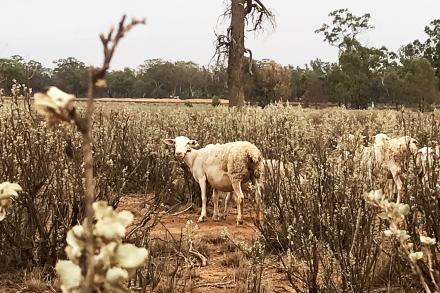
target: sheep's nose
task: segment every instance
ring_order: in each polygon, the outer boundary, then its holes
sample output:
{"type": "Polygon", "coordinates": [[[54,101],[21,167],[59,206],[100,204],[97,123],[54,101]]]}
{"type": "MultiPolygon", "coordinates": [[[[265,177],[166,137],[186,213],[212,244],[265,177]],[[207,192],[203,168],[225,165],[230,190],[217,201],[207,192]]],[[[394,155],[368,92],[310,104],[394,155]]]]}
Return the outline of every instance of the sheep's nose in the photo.
{"type": "Polygon", "coordinates": [[[176,152],[175,155],[177,158],[182,159],[184,156],[185,155],[181,152],[176,152]]]}

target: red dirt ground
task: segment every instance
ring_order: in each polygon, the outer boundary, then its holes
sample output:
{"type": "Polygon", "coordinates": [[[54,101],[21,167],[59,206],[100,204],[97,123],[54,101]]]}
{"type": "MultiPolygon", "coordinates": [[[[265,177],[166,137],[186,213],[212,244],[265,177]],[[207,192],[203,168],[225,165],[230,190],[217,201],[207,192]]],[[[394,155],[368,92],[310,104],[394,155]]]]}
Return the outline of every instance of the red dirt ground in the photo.
{"type": "MultiPolygon", "coordinates": [[[[194,268],[196,277],[195,287],[201,286],[195,292],[236,292],[236,285],[233,281],[237,272],[237,268],[224,266],[222,262],[227,258],[226,253],[234,253],[232,252],[224,252],[223,243],[216,244],[208,243],[210,239],[216,239],[221,238],[221,234],[226,228],[233,240],[244,241],[251,243],[256,237],[257,228],[252,224],[252,220],[248,210],[244,210],[244,225],[236,226],[236,216],[235,209],[230,207],[230,212],[226,220],[215,222],[210,218],[206,221],[202,223],[197,223],[198,213],[192,212],[187,212],[174,216],[170,214],[164,214],[161,218],[160,224],[156,226],[152,233],[157,237],[164,236],[166,230],[176,236],[180,235],[188,220],[192,220],[195,225],[195,240],[199,240],[206,243],[209,249],[209,254],[207,266],[194,268]],[[224,288],[212,286],[208,284],[226,284],[231,285],[224,288]]],[[[270,283],[271,292],[295,292],[289,286],[288,282],[283,274],[278,271],[279,264],[275,262],[267,265],[263,275],[263,281],[270,283]]],[[[136,218],[140,218],[142,214],[142,209],[138,208],[143,206],[145,201],[145,197],[137,196],[127,196],[121,200],[118,209],[124,209],[129,210],[134,214],[136,218]]],[[[208,216],[212,215],[208,207],[208,216]]]]}
{"type": "MultiPolygon", "coordinates": [[[[210,218],[205,222],[197,224],[198,213],[189,211],[175,216],[168,214],[163,214],[160,221],[151,232],[155,238],[166,238],[166,231],[178,237],[189,219],[195,224],[194,243],[203,243],[208,250],[208,259],[207,266],[203,267],[197,266],[193,268],[191,273],[193,285],[193,292],[247,292],[243,277],[249,270],[249,263],[239,251],[233,252],[227,251],[227,244],[234,249],[235,246],[220,237],[225,228],[234,240],[244,241],[250,244],[256,237],[256,229],[252,222],[249,211],[244,210],[244,224],[237,227],[235,209],[230,208],[230,213],[227,219],[216,223],[210,218]],[[238,268],[233,265],[225,265],[225,260],[230,259],[230,255],[236,253],[242,265],[238,268]]],[[[0,273],[0,293],[59,292],[59,284],[50,284],[39,278],[38,269],[35,275],[22,276],[23,274],[0,273]]],[[[264,283],[268,285],[268,292],[295,292],[289,286],[288,282],[278,268],[279,264],[274,261],[266,265],[262,278],[264,283]]],[[[148,199],[142,195],[130,195],[122,198],[119,205],[118,210],[130,210],[135,216],[135,223],[140,221],[145,213],[148,199]]],[[[207,215],[211,215],[209,208],[207,215]]]]}

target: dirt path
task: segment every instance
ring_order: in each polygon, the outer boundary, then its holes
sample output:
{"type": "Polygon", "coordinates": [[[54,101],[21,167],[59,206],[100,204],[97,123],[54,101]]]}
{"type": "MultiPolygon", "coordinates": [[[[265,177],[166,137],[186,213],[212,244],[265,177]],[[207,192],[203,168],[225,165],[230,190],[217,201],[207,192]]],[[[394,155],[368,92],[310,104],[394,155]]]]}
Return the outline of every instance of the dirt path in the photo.
{"type": "MultiPolygon", "coordinates": [[[[160,224],[156,225],[152,232],[153,237],[166,238],[167,232],[172,234],[175,238],[179,239],[181,232],[184,231],[188,221],[192,221],[194,230],[194,242],[203,248],[203,253],[208,259],[207,266],[203,267],[197,266],[193,268],[192,276],[194,284],[195,292],[247,292],[245,279],[249,277],[250,264],[236,246],[222,237],[222,233],[226,230],[234,241],[242,241],[250,245],[257,237],[257,229],[252,223],[249,211],[244,211],[244,225],[236,226],[236,215],[235,210],[231,208],[228,218],[219,222],[215,222],[210,218],[205,222],[201,223],[197,223],[198,214],[194,212],[187,212],[174,216],[170,214],[166,214],[161,217],[160,224]]],[[[268,263],[265,267],[263,274],[262,281],[266,283],[266,292],[294,292],[289,286],[288,282],[282,272],[278,269],[279,264],[274,261],[268,263]]],[[[126,209],[134,213],[136,218],[140,218],[142,215],[145,198],[137,196],[129,196],[122,198],[118,209],[126,209]]],[[[208,208],[208,215],[212,215],[211,214],[208,208]]]]}

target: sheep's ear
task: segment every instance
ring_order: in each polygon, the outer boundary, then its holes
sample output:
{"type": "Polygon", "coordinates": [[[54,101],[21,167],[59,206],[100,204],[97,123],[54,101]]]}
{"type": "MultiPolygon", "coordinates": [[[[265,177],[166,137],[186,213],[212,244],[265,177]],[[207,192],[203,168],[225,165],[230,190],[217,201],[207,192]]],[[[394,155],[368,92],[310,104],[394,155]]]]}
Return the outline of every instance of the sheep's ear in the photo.
{"type": "Polygon", "coordinates": [[[163,139],[163,142],[168,145],[175,145],[175,140],[173,139],[163,139]]]}
{"type": "Polygon", "coordinates": [[[195,148],[199,147],[199,145],[197,141],[195,140],[191,140],[188,142],[191,147],[191,148],[195,148]]]}

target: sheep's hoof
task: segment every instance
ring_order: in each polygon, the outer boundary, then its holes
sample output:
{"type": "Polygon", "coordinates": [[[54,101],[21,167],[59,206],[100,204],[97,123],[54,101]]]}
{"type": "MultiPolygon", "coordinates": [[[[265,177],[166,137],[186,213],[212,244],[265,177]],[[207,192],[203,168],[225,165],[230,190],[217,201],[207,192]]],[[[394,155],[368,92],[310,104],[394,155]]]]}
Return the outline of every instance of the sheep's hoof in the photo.
{"type": "Polygon", "coordinates": [[[198,218],[198,222],[204,222],[206,218],[205,216],[201,216],[198,218]]]}
{"type": "Polygon", "coordinates": [[[242,225],[243,224],[243,220],[241,219],[237,219],[237,225],[242,225]]]}
{"type": "Polygon", "coordinates": [[[221,217],[221,215],[213,215],[212,218],[212,220],[216,222],[220,221],[221,217]]]}

